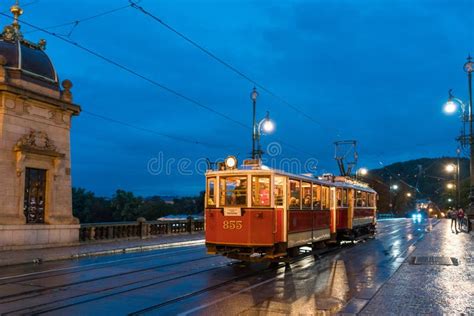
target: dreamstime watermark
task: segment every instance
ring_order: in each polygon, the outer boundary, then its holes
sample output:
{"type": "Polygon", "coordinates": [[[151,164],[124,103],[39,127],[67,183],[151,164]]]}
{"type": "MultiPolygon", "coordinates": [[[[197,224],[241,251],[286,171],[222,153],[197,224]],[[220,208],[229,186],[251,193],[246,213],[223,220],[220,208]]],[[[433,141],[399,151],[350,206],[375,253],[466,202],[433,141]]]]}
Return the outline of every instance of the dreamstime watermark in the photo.
{"type": "MultiPolygon", "coordinates": [[[[161,151],[156,156],[149,159],[147,163],[147,169],[148,173],[155,176],[162,175],[180,175],[185,176],[204,175],[215,163],[204,157],[193,159],[186,157],[179,158],[171,157],[165,157],[165,153],[161,151]]],[[[262,158],[262,164],[270,168],[296,174],[309,173],[315,173],[319,162],[316,158],[309,158],[304,160],[296,157],[289,158],[283,156],[283,148],[281,144],[277,142],[272,142],[267,145],[262,158]]],[[[225,157],[222,157],[214,161],[224,161],[225,157]]]]}

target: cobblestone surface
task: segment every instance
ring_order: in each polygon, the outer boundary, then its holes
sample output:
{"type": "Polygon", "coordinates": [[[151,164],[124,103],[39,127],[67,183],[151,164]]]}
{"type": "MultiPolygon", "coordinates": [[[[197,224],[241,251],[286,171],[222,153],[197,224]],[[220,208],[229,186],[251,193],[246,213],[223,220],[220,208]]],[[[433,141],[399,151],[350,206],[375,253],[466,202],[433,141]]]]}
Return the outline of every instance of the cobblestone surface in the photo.
{"type": "Polygon", "coordinates": [[[204,244],[204,233],[197,233],[195,234],[168,235],[142,240],[138,239],[128,240],[123,240],[107,242],[86,243],[76,246],[38,249],[24,250],[0,251],[0,266],[4,266],[38,262],[38,260],[43,261],[48,261],[70,259],[89,256],[106,255],[117,253],[143,251],[175,246],[185,246],[183,243],[191,242],[195,244],[201,242],[204,244]]]}
{"type": "Polygon", "coordinates": [[[366,315],[448,315],[455,314],[474,315],[474,235],[465,233],[452,234],[448,220],[442,220],[430,233],[426,234],[425,238],[417,243],[414,251],[403,263],[398,270],[380,289],[359,314],[366,315]],[[411,265],[412,258],[420,256],[447,257],[453,257],[459,260],[459,265],[411,265]]]}

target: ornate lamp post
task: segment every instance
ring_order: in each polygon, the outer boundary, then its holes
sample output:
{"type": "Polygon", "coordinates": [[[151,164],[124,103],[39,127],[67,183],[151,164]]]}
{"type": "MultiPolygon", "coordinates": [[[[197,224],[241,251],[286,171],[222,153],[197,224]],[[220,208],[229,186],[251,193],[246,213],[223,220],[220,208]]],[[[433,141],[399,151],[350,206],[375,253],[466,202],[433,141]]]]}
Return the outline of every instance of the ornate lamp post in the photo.
{"type": "Polygon", "coordinates": [[[256,102],[258,95],[258,91],[257,93],[255,86],[250,96],[253,103],[253,114],[252,137],[252,159],[256,159],[260,160],[262,156],[263,152],[261,149],[260,140],[262,133],[269,134],[273,132],[275,128],[275,124],[270,118],[268,110],[264,119],[262,119],[257,125],[256,118],[256,102]]]}
{"type": "Polygon", "coordinates": [[[253,114],[252,133],[252,159],[256,159],[257,154],[256,151],[256,139],[257,135],[256,130],[257,132],[256,119],[256,101],[258,96],[258,92],[257,92],[255,87],[254,86],[253,90],[250,95],[252,101],[253,107],[253,114]]]}
{"type": "Polygon", "coordinates": [[[472,73],[474,70],[474,62],[472,62],[471,56],[468,56],[467,61],[464,65],[464,69],[468,75],[469,102],[469,134],[470,156],[470,191],[469,196],[470,204],[467,213],[469,219],[472,220],[474,217],[474,144],[473,125],[472,106],[473,108],[472,93],[472,73]]]}
{"type": "MultiPolygon", "coordinates": [[[[464,65],[463,69],[467,73],[468,79],[468,86],[469,98],[468,109],[468,113],[466,116],[466,107],[464,103],[460,100],[453,96],[450,89],[448,102],[445,105],[444,109],[446,113],[454,113],[457,108],[455,101],[461,105],[463,124],[467,121],[469,122],[469,133],[467,137],[469,141],[470,151],[470,182],[469,199],[470,203],[467,212],[468,218],[472,221],[474,218],[474,146],[473,123],[473,118],[472,109],[473,105],[472,86],[472,73],[474,70],[474,63],[471,56],[468,56],[467,61],[464,65]]],[[[466,135],[462,135],[459,139],[462,145],[464,142],[466,135]]]]}

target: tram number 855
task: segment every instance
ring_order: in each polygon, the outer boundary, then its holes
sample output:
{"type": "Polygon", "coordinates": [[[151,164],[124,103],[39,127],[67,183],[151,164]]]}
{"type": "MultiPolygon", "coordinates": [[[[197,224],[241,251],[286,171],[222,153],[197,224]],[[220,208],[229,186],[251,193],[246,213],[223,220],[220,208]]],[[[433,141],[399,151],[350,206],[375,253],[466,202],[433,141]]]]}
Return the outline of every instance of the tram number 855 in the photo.
{"type": "Polygon", "coordinates": [[[242,228],[242,221],[235,221],[231,220],[233,221],[223,221],[223,229],[230,230],[241,230],[242,228]]]}

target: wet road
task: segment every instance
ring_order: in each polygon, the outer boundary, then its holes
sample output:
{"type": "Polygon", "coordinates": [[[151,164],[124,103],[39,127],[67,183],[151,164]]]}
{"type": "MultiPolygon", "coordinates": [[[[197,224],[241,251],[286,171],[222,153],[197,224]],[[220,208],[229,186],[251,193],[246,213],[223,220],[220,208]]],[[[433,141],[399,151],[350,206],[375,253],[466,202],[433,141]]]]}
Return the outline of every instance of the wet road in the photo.
{"type": "Polygon", "coordinates": [[[26,265],[2,268],[0,272],[0,311],[2,315],[41,314],[55,315],[116,314],[184,314],[206,315],[211,314],[257,314],[261,313],[290,314],[313,314],[317,311],[328,312],[351,311],[359,300],[369,299],[396,270],[418,240],[422,238],[428,225],[436,225],[437,221],[417,223],[407,219],[379,221],[377,238],[353,245],[349,243],[315,258],[310,255],[287,266],[269,267],[263,264],[244,265],[222,257],[206,255],[203,246],[179,248],[140,253],[118,255],[73,261],[51,262],[35,265],[26,265]]]}

